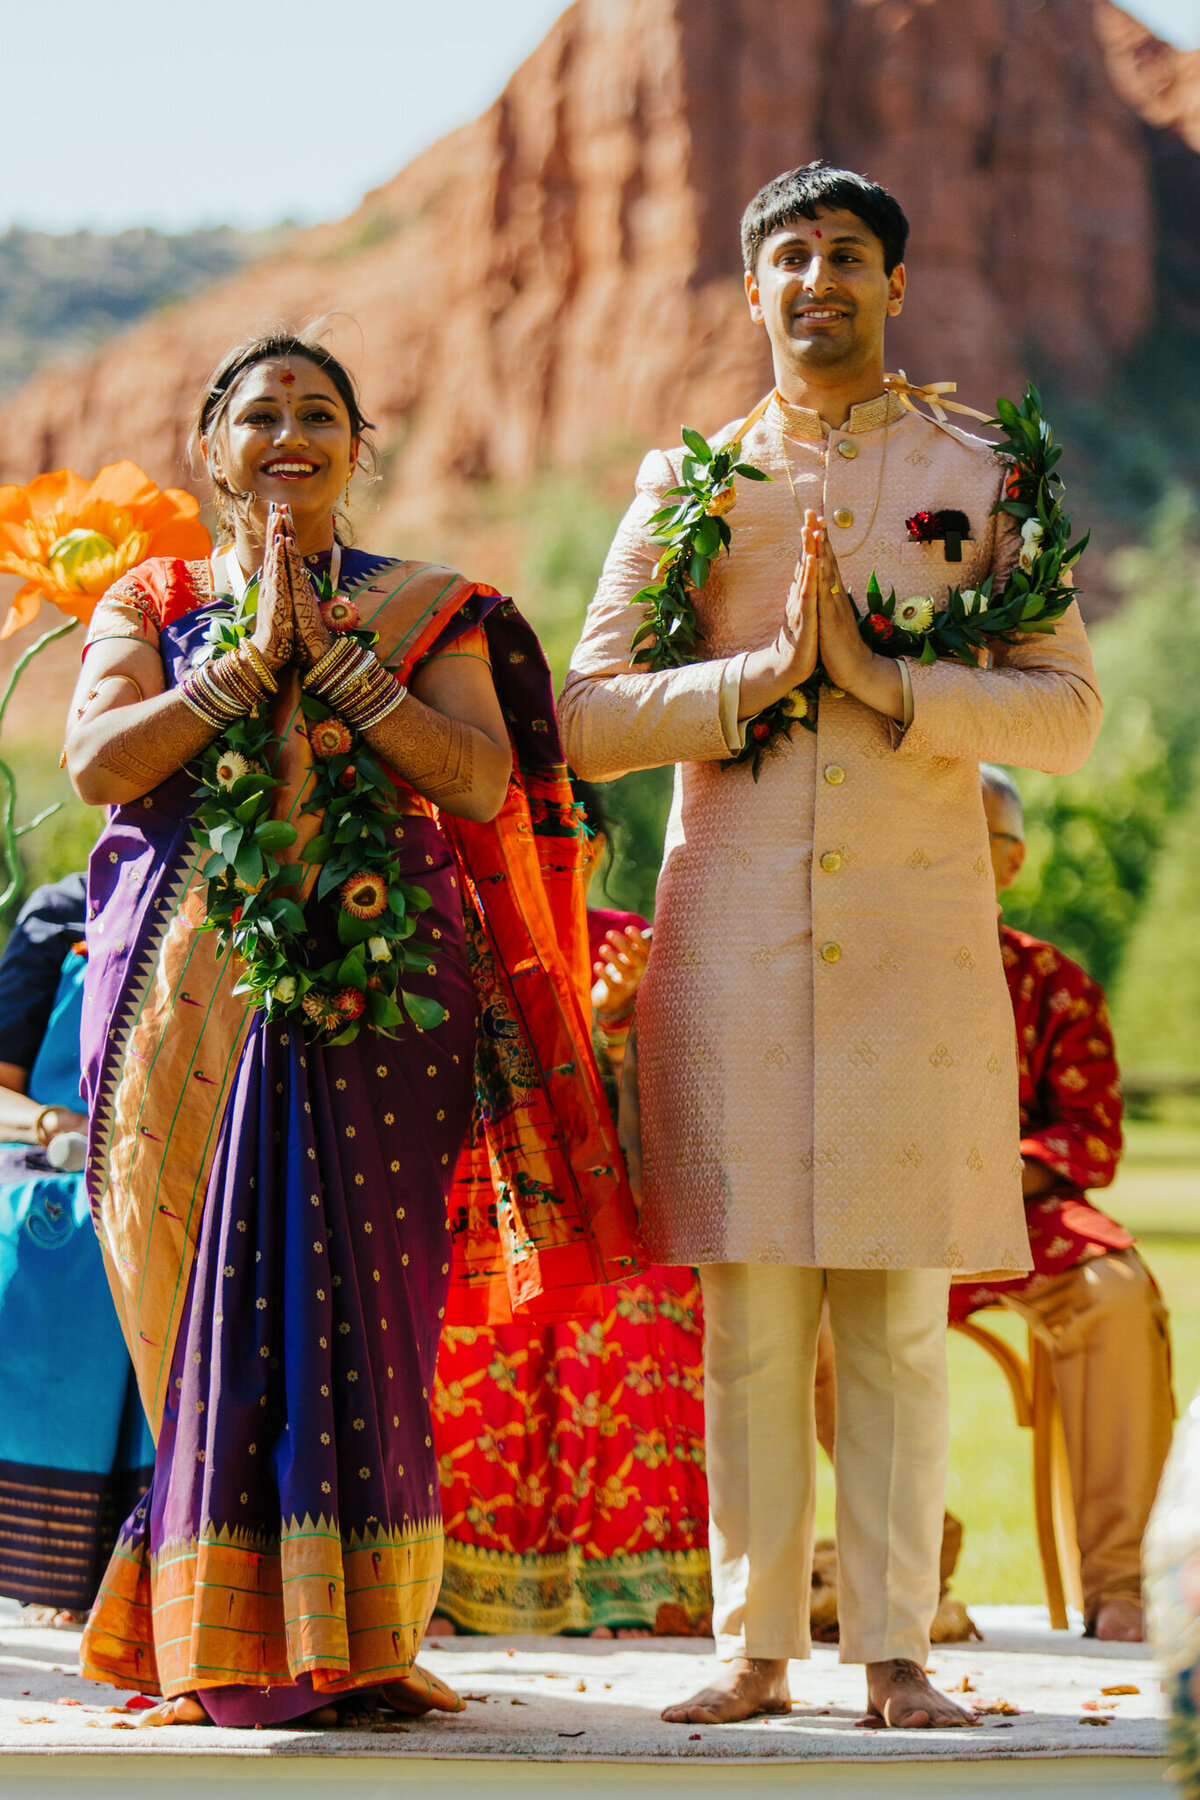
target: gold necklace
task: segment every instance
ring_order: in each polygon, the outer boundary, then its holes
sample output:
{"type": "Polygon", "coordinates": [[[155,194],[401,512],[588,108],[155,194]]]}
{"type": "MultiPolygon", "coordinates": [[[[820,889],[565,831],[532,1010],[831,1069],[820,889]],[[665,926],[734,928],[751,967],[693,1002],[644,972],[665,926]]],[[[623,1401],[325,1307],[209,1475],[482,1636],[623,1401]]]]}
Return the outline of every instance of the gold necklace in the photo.
{"type": "MultiPolygon", "coordinates": [[[[860,542],[849,550],[841,550],[838,554],[839,567],[842,557],[849,558],[857,554],[869,539],[875,522],[881,498],[890,438],[891,416],[889,406],[884,425],[884,441],[876,493],[871,515],[860,542]]],[[[802,525],[805,516],[794,483],[783,427],[783,412],[781,404],[779,429],[780,449],[794,503],[802,525]]],[[[776,390],[776,400],[781,399],[776,390]]]]}

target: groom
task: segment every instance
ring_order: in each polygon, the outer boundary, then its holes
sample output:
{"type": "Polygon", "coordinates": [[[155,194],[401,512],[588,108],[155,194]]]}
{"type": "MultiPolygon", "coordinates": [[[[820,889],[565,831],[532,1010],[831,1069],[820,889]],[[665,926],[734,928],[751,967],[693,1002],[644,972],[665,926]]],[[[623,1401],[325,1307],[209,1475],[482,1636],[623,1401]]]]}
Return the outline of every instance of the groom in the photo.
{"type": "Polygon", "coordinates": [[[849,596],[862,603],[873,570],[884,589],[944,605],[949,588],[1003,577],[1021,546],[1009,515],[992,516],[1004,472],[987,444],[924,415],[884,383],[884,327],[905,305],[906,218],[892,195],[858,174],[814,164],[779,175],[752,199],[741,222],[747,302],[771,347],[776,389],[741,450],[772,482],[739,481],[730,553],[695,597],[706,661],[656,674],[633,669],[630,646],[642,609],[629,607],[661,554],[646,525],[679,475],[680,453],[650,452],[611,550],[560,700],[566,754],[581,776],[605,781],[633,769],[675,764],[675,792],[657,898],[654,948],[637,1003],[646,1239],[654,1261],[700,1264],[707,1324],[706,1407],[717,1678],[664,1716],[680,1723],[720,1723],[788,1708],[787,1660],[807,1656],[815,1471],[812,1377],[822,1301],[828,1296],[838,1365],[837,1528],[842,1570],[841,1659],[866,1664],[869,1709],[892,1727],[949,1726],[966,1718],[923,1674],[936,1602],[948,1431],[945,1329],[950,1275],[1030,1267],[1021,1197],[1016,1054],[995,924],[979,760],[1068,772],[1087,757],[1101,709],[1077,608],[1051,634],[997,647],[993,667],[887,658],[863,644],[849,596]],[[722,768],[761,712],[810,676],[819,657],[828,675],[814,732],[797,726],[760,767],[722,768]],[[919,512],[956,515],[934,541],[912,542],[906,521],[919,512]]]}

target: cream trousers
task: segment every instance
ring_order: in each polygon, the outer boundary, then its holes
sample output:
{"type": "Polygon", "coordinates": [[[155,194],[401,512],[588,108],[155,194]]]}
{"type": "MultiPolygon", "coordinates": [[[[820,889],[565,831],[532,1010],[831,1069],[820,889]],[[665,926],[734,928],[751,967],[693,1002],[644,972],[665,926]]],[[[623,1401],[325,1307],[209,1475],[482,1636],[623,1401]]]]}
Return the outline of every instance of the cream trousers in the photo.
{"type": "Polygon", "coordinates": [[[946,1328],[949,1276],[947,1271],[824,1270],[797,1266],[720,1263],[700,1267],[706,1324],[705,1391],[714,1629],[719,1657],[802,1658],[810,1655],[809,1616],[815,1499],[814,1375],[822,1302],[827,1293],[835,1347],[837,1423],[835,1451],[841,1661],[862,1663],[904,1658],[924,1664],[929,1654],[929,1628],[937,1606],[948,1435],[946,1328]]]}

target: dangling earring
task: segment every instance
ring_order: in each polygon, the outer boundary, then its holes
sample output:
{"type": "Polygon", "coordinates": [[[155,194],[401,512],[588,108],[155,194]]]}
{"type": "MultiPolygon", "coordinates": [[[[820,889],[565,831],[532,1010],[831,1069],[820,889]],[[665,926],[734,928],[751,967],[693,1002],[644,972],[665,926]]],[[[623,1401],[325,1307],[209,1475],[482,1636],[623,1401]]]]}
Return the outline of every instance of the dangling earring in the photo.
{"type": "Polygon", "coordinates": [[[350,500],[351,484],[356,468],[352,465],[349,471],[347,478],[344,495],[344,505],[349,508],[350,500]]]}

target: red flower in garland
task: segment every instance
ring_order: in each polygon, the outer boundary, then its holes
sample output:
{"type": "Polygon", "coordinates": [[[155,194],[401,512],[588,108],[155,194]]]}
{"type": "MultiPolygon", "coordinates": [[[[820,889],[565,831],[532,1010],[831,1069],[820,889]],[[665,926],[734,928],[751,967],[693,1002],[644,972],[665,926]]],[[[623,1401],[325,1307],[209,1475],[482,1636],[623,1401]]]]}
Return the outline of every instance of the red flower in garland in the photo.
{"type": "Polygon", "coordinates": [[[876,612],[868,615],[866,622],[873,635],[882,641],[890,639],[894,634],[894,627],[891,621],[884,614],[876,612]]]}
{"type": "Polygon", "coordinates": [[[355,604],[343,595],[334,595],[331,599],[320,604],[319,611],[324,622],[330,631],[336,635],[352,630],[358,625],[360,616],[355,604]]]}
{"type": "Polygon", "coordinates": [[[751,730],[751,736],[758,741],[763,741],[769,737],[771,732],[771,726],[765,721],[759,720],[752,725],[751,730]]]}
{"type": "Polygon", "coordinates": [[[353,740],[350,731],[339,718],[331,717],[309,724],[308,735],[314,755],[324,761],[351,750],[353,740]]]}
{"type": "Polygon", "coordinates": [[[355,988],[347,987],[338,991],[333,997],[333,1003],[339,1013],[348,1020],[355,1020],[362,1016],[366,1004],[363,994],[355,988]]]}
{"type": "Polygon", "coordinates": [[[388,895],[386,883],[381,875],[372,871],[359,871],[342,884],[340,891],[344,910],[360,920],[368,920],[378,917],[386,908],[388,895]]]}

